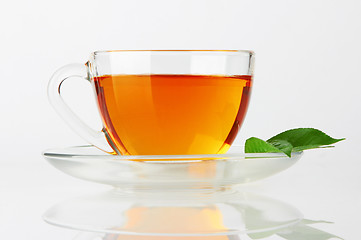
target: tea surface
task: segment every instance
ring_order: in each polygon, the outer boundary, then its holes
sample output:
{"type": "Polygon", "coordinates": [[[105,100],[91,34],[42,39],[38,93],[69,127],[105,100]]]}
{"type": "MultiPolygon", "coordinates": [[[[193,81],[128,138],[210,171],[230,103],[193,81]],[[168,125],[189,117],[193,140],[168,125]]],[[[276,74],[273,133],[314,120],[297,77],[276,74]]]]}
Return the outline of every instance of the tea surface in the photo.
{"type": "Polygon", "coordinates": [[[206,154],[225,153],[236,136],[245,115],[249,99],[251,83],[251,76],[246,75],[240,76],[184,75],[106,75],[92,79],[97,94],[98,106],[102,116],[103,123],[109,139],[110,145],[124,155],[143,155],[206,154]]]}

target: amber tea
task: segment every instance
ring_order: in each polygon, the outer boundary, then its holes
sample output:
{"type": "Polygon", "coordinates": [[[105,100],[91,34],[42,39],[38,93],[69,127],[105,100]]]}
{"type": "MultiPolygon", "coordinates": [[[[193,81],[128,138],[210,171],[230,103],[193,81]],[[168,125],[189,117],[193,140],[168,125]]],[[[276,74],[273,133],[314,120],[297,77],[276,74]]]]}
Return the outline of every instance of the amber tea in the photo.
{"type": "Polygon", "coordinates": [[[106,75],[92,78],[97,96],[98,105],[109,143],[115,151],[125,155],[192,154],[208,154],[225,153],[233,142],[241,125],[246,112],[250,93],[251,81],[251,75],[231,76],[207,75],[106,75]]]}

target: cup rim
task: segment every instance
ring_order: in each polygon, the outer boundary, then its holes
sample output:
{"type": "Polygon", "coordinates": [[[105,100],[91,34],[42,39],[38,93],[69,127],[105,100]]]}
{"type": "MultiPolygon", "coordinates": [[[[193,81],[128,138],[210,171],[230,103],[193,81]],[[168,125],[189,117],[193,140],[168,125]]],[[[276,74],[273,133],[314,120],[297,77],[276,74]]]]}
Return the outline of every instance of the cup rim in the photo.
{"type": "Polygon", "coordinates": [[[230,50],[224,49],[216,49],[212,50],[208,49],[187,49],[183,50],[179,49],[164,49],[144,50],[128,49],[124,49],[122,50],[102,50],[94,51],[93,54],[102,54],[106,53],[123,52],[222,52],[241,53],[247,53],[251,55],[254,55],[254,51],[250,50],[246,50],[228,49],[230,50]]]}

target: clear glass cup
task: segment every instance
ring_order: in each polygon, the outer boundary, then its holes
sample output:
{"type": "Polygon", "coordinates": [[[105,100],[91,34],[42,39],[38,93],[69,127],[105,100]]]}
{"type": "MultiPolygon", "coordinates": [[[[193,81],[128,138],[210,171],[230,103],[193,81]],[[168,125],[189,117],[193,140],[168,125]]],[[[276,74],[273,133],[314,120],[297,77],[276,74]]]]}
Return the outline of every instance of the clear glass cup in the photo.
{"type": "Polygon", "coordinates": [[[227,152],[238,132],[246,113],[252,82],[254,55],[252,51],[228,50],[163,50],[127,51],[99,51],[92,53],[89,61],[85,64],[71,64],[63,67],[56,71],[49,82],[48,93],[51,104],[70,126],[81,136],[95,146],[107,152],[122,155],[168,155],[191,154],[215,154],[227,152]],[[61,84],[65,81],[74,77],[83,78],[92,84],[103,125],[103,129],[99,131],[94,130],[86,124],[66,105],[61,96],[61,84]]]}

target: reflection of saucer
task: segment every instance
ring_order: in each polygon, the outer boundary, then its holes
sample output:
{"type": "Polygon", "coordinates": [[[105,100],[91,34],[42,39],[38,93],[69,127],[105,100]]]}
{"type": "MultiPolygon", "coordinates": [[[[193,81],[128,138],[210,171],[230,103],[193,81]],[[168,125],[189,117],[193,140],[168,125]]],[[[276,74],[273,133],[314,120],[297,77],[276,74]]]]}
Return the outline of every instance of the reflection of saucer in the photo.
{"type": "Polygon", "coordinates": [[[80,232],[74,240],[240,240],[244,238],[237,235],[224,235],[204,236],[195,236],[179,237],[159,236],[144,236],[124,235],[108,234],[98,233],[80,232]]]}
{"type": "Polygon", "coordinates": [[[177,189],[210,189],[226,187],[237,184],[250,182],[268,177],[288,168],[294,164],[301,157],[302,152],[293,153],[291,159],[282,153],[243,154],[240,147],[232,147],[227,154],[205,155],[152,155],[126,156],[110,155],[99,150],[92,146],[83,146],[81,147],[76,147],[48,150],[43,153],[44,157],[55,167],[68,174],[78,178],[123,188],[142,189],[154,189],[158,188],[177,189]]]}
{"type": "Polygon", "coordinates": [[[302,219],[300,212],[291,206],[280,201],[248,193],[232,192],[218,192],[201,197],[196,193],[184,193],[180,192],[166,193],[159,192],[157,193],[141,192],[129,195],[114,190],[98,194],[71,199],[54,206],[44,214],[45,221],[58,226],[80,230],[125,235],[130,237],[125,239],[142,239],[129,236],[177,236],[215,236],[265,232],[288,227],[297,223],[302,219]]]}

